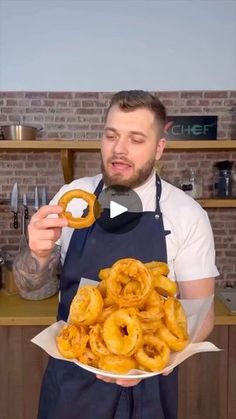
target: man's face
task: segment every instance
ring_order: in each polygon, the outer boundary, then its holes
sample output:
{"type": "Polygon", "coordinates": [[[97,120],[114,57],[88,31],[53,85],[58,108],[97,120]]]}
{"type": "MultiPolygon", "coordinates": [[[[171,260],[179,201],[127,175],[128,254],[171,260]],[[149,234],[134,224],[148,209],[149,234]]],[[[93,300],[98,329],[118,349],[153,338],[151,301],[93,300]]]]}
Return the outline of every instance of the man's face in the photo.
{"type": "Polygon", "coordinates": [[[165,147],[165,139],[159,139],[157,122],[156,124],[153,113],[147,109],[143,108],[127,112],[122,110],[117,106],[113,106],[109,111],[105,125],[101,148],[103,178],[106,185],[124,185],[133,188],[140,186],[148,179],[152,172],[155,160],[159,160],[165,147]]]}

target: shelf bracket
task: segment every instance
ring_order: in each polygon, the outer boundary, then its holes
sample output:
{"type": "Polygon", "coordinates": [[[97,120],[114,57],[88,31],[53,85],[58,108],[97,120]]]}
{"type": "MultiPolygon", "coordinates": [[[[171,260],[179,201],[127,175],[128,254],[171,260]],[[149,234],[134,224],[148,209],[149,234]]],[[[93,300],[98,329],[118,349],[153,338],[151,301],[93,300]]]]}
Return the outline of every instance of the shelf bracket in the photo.
{"type": "Polygon", "coordinates": [[[63,172],[65,183],[70,183],[73,179],[73,154],[71,150],[66,149],[62,149],[61,152],[61,164],[63,172]]]}

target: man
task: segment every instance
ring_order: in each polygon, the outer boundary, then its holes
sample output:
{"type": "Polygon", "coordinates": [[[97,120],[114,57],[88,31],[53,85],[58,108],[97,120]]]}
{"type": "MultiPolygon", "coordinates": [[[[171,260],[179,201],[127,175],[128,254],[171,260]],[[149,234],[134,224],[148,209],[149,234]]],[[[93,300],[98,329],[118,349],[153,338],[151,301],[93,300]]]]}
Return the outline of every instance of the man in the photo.
{"type": "MultiPolygon", "coordinates": [[[[25,296],[41,293],[46,297],[56,291],[56,268],[61,258],[62,266],[58,319],[67,319],[70,304],[82,277],[98,280],[97,275],[100,268],[111,266],[118,258],[133,257],[145,262],[156,260],[167,262],[170,269],[170,277],[178,282],[179,293],[182,298],[204,298],[214,293],[214,277],[219,274],[216,269],[213,236],[206,212],[191,198],[181,191],[156,176],[154,169],[155,160],[159,160],[165,147],[163,132],[166,120],[166,111],[159,99],[144,91],[123,91],[114,95],[107,113],[104,131],[101,143],[101,164],[102,174],[91,178],[82,178],[62,187],[49,206],[42,207],[32,218],[29,225],[29,248],[15,260],[15,273],[18,285],[25,296]],[[98,197],[103,188],[112,185],[123,185],[133,189],[140,197],[143,207],[143,212],[138,224],[132,229],[123,231],[122,216],[120,223],[113,228],[112,220],[107,218],[111,230],[106,230],[96,221],[90,228],[75,230],[67,227],[67,220],[54,216],[63,212],[57,203],[60,196],[67,191],[73,189],[82,189],[95,193],[98,197]]],[[[160,375],[144,380],[115,380],[92,374],[71,363],[50,359],[43,383],[41,395],[38,419],[177,419],[177,369],[167,376],[160,375]]],[[[212,306],[196,339],[204,340],[212,330],[214,322],[214,314],[212,306]]],[[[85,208],[84,204],[74,200],[69,207],[74,216],[80,216],[85,208]]]]}

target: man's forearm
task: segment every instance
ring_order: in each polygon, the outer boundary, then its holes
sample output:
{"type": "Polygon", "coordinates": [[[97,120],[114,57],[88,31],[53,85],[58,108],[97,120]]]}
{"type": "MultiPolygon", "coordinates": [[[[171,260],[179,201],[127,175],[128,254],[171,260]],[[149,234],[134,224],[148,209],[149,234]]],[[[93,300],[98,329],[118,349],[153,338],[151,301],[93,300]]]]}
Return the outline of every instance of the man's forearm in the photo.
{"type": "Polygon", "coordinates": [[[214,311],[214,304],[212,304],[212,306],[207,315],[201,327],[198,331],[196,336],[194,338],[194,342],[199,342],[203,341],[209,336],[212,331],[214,327],[214,322],[215,318],[214,311]]]}
{"type": "MultiPolygon", "coordinates": [[[[13,270],[16,283],[22,294],[31,293],[36,294],[37,290],[45,292],[45,297],[52,295],[57,291],[58,287],[58,273],[60,266],[60,247],[56,245],[50,254],[46,262],[42,265],[37,259],[33,257],[29,248],[24,246],[23,250],[22,248],[16,257],[13,264],[13,270]]],[[[40,298],[45,298],[42,294],[40,298]]]]}

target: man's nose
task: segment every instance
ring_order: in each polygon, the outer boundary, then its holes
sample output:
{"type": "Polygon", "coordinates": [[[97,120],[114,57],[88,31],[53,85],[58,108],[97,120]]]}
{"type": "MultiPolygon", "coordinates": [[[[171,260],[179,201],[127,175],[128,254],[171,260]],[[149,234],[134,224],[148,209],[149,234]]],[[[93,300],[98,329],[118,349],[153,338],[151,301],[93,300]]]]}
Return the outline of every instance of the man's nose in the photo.
{"type": "Polygon", "coordinates": [[[125,138],[121,137],[117,139],[114,145],[114,150],[113,148],[114,153],[119,154],[127,154],[128,151],[127,146],[127,142],[125,138]]]}

